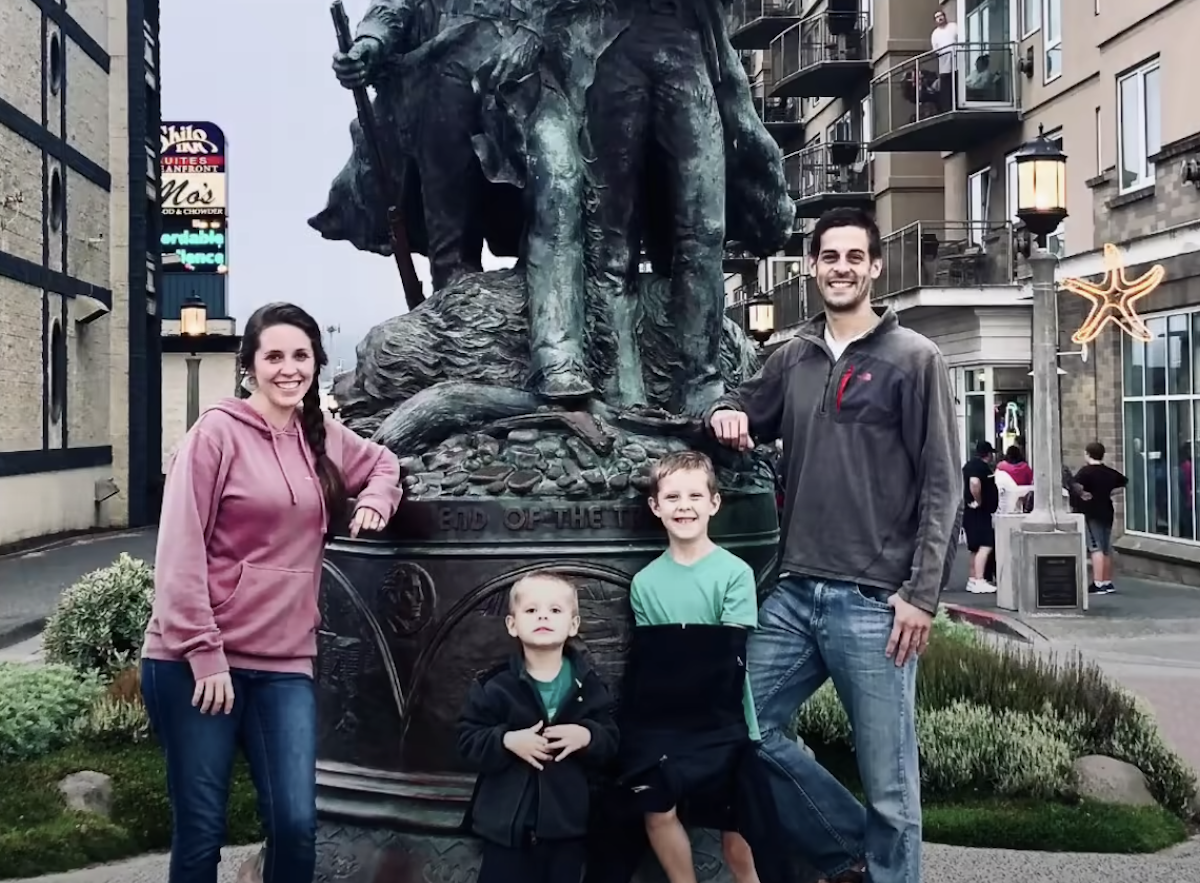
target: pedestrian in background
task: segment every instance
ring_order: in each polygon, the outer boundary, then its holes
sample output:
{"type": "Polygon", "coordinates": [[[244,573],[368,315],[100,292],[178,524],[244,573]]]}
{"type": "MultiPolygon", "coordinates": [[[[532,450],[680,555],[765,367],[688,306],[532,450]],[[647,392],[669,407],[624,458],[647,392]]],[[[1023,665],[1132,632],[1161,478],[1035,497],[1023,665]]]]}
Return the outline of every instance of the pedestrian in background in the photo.
{"type": "Polygon", "coordinates": [[[299,307],[275,302],[249,317],[238,358],[253,390],[247,399],[225,399],[203,413],[169,463],[156,553],[155,600],[142,654],[142,691],[153,729],[165,753],[173,827],[169,883],[216,883],[234,760],[240,747],[249,762],[266,837],[262,883],[311,883],[315,861],[316,706],[313,679],[320,577],[326,536],[350,523],[350,534],[383,529],[400,503],[399,464],[392,452],[357,435],[323,413],[315,378],[327,360],[316,321],[299,307]],[[349,496],[358,498],[352,514],[346,505],[349,496]]]}
{"type": "Polygon", "coordinates": [[[1092,579],[1089,589],[1089,594],[1109,594],[1115,591],[1112,581],[1112,531],[1115,515],[1112,494],[1128,485],[1126,476],[1104,463],[1106,448],[1097,440],[1085,446],[1086,464],[1073,476],[1079,498],[1073,505],[1085,518],[1086,539],[1092,565],[1092,579]]]}

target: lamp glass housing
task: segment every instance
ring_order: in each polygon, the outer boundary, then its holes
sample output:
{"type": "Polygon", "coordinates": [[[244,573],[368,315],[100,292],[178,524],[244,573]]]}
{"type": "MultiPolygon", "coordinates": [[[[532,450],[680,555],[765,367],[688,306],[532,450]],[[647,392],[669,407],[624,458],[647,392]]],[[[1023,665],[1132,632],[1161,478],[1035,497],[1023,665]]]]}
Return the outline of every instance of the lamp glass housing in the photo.
{"type": "Polygon", "coordinates": [[[747,323],[750,335],[759,341],[769,339],[775,330],[775,308],[771,296],[760,294],[749,301],[747,305],[747,323]]]}
{"type": "Polygon", "coordinates": [[[1015,158],[1017,174],[1016,215],[1033,235],[1041,239],[1053,233],[1068,215],[1066,204],[1066,156],[1042,135],[1024,146],[1015,158]]]}
{"type": "Polygon", "coordinates": [[[207,331],[207,308],[203,301],[196,298],[191,298],[182,305],[180,316],[180,333],[184,336],[204,336],[207,331]]]}

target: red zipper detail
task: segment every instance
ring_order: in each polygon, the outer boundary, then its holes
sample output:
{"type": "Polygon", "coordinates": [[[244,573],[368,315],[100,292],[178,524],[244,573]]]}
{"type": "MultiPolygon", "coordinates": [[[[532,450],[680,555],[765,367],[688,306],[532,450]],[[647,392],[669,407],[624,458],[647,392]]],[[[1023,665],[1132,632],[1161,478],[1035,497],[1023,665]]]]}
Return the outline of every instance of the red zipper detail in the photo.
{"type": "Polygon", "coordinates": [[[835,409],[840,412],[844,393],[855,371],[854,365],[848,367],[840,380],[835,401],[835,409]]]}

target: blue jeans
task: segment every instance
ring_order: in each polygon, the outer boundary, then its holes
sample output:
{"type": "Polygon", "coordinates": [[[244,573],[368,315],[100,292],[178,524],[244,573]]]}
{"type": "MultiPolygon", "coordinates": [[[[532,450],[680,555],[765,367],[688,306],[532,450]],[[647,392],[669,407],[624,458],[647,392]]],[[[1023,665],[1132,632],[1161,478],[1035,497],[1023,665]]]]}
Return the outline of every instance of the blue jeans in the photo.
{"type": "Polygon", "coordinates": [[[311,883],[314,874],[316,818],[315,800],[316,710],[313,681],[309,676],[244,670],[230,672],[235,696],[232,714],[203,714],[191,704],[195,683],[187,663],[142,660],[142,691],[153,730],[164,749],[173,828],[169,883],[215,883],[226,834],[226,815],[235,756],[239,747],[248,760],[258,797],[258,809],[267,837],[263,883],[311,883]]]}
{"type": "Polygon", "coordinates": [[[884,593],[866,586],[786,575],[761,607],[759,625],[749,642],[748,666],[763,739],[761,752],[772,775],[773,792],[786,830],[812,863],[828,876],[838,873],[852,863],[851,856],[866,856],[870,883],[920,883],[921,851],[920,784],[915,719],[916,659],[899,668],[884,654],[895,618],[884,593]],[[868,807],[864,807],[827,771],[787,736],[795,711],[827,680],[831,678],[851,722],[856,757],[868,807]]]}

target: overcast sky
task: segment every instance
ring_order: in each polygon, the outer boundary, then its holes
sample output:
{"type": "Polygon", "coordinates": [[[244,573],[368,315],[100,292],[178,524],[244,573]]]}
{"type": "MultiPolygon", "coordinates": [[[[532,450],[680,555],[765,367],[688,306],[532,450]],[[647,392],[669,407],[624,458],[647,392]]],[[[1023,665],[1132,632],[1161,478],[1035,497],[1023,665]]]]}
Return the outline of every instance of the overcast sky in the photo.
{"type": "MultiPolygon", "coordinates": [[[[349,123],[355,112],[352,94],[339,86],[329,66],[336,44],[327,0],[206,0],[200,5],[173,0],[161,4],[163,120],[213,122],[222,128],[229,142],[230,311],[241,323],[258,305],[271,300],[292,300],[314,314],[323,327],[339,323],[343,332],[334,339],[334,358],[353,359],[353,348],[372,325],[406,309],[397,273],[392,259],[359,252],[347,243],[324,241],[305,221],[324,207],[330,182],[346,160],[350,149],[349,123]]],[[[343,0],[354,28],[369,4],[368,0],[343,0]]],[[[417,256],[417,272],[428,281],[427,263],[417,256]]],[[[485,265],[503,265],[485,255],[485,265]]]]}

